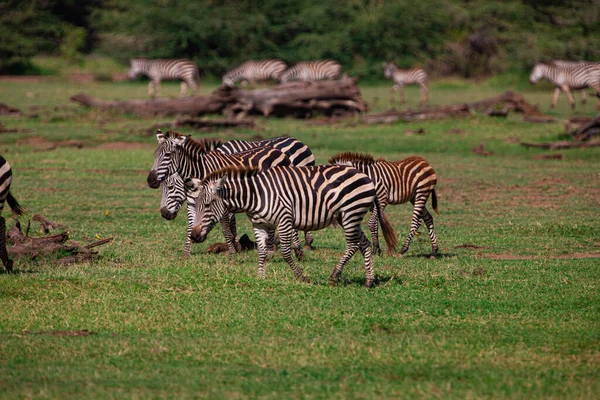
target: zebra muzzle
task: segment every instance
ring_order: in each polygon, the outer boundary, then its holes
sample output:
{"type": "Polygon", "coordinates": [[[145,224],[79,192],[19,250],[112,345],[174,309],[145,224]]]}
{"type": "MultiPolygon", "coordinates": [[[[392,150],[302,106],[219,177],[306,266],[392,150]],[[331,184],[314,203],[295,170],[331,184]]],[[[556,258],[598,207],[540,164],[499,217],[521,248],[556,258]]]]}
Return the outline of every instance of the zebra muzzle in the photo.
{"type": "Polygon", "coordinates": [[[195,225],[192,229],[190,237],[192,241],[196,243],[200,243],[206,240],[207,234],[202,232],[202,227],[199,225],[195,225]]]}
{"type": "Polygon", "coordinates": [[[176,218],[177,214],[177,212],[170,212],[166,207],[162,207],[161,210],[161,214],[164,219],[168,220],[172,220],[176,218]]]}
{"type": "Polygon", "coordinates": [[[151,170],[147,178],[147,183],[150,188],[156,189],[160,187],[160,183],[158,180],[157,170],[151,170]]]}

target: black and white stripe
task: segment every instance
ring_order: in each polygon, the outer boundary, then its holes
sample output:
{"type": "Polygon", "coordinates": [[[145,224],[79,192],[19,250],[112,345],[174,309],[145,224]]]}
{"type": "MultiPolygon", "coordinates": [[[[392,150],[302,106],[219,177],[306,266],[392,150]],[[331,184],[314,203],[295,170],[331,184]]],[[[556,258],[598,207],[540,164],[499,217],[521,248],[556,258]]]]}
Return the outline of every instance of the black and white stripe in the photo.
{"type": "MultiPolygon", "coordinates": [[[[408,250],[412,239],[419,228],[423,219],[428,229],[432,247],[432,258],[437,256],[438,248],[433,219],[426,207],[426,202],[431,194],[433,209],[438,213],[435,186],[437,182],[437,175],[429,163],[423,158],[414,156],[398,161],[392,162],[381,159],[375,159],[368,154],[345,152],[332,157],[329,162],[333,164],[351,166],[366,174],[375,182],[377,189],[377,194],[382,210],[389,204],[402,204],[410,201],[413,205],[413,215],[409,234],[401,250],[402,255],[408,250]]],[[[378,223],[377,210],[374,210],[369,222],[369,227],[372,234],[374,251],[381,254],[378,237],[378,223]]]]}
{"type": "MultiPolygon", "coordinates": [[[[292,165],[297,166],[313,166],[315,162],[314,156],[309,147],[297,139],[284,136],[257,141],[232,140],[224,143],[219,140],[205,139],[200,141],[205,147],[207,151],[217,151],[227,154],[235,154],[267,146],[277,149],[287,155],[292,165]]],[[[189,239],[189,232],[195,216],[194,205],[194,200],[189,196],[189,192],[184,185],[184,180],[177,174],[173,174],[167,178],[162,185],[161,212],[163,218],[170,220],[175,218],[184,201],[187,201],[188,234],[186,238],[186,243],[184,247],[184,254],[189,256],[191,248],[191,243],[189,239]]],[[[305,248],[311,248],[313,241],[311,232],[305,232],[305,248]]]]}
{"type": "Polygon", "coordinates": [[[418,68],[408,69],[404,70],[399,68],[392,62],[383,63],[384,73],[384,77],[387,79],[391,79],[394,83],[390,100],[393,104],[395,101],[395,92],[400,90],[401,99],[401,103],[405,103],[404,85],[418,85],[420,89],[420,103],[427,103],[429,99],[428,76],[425,70],[418,68]]]}
{"type": "MultiPolygon", "coordinates": [[[[583,61],[583,60],[579,61],[561,60],[552,60],[551,64],[560,67],[568,67],[591,66],[599,66],[600,63],[596,62],[583,61]]],[[[587,94],[585,89],[579,89],[582,97],[581,104],[587,104],[587,94]]]]}
{"type": "Polygon", "coordinates": [[[588,88],[592,88],[598,93],[600,93],[600,64],[592,63],[575,63],[560,61],[548,64],[542,63],[536,64],[533,68],[529,79],[532,84],[537,83],[540,79],[544,78],[550,81],[556,86],[552,100],[551,107],[555,107],[561,91],[566,93],[572,108],[575,108],[575,102],[571,90],[580,90],[588,88]]]}
{"type": "Polygon", "coordinates": [[[6,226],[5,219],[1,215],[5,202],[8,204],[15,219],[19,216],[25,213],[25,209],[21,207],[10,191],[10,188],[12,180],[12,170],[10,164],[0,155],[0,259],[7,271],[12,272],[13,261],[8,258],[8,253],[6,247],[6,226]]]}
{"type": "Polygon", "coordinates": [[[180,95],[183,96],[187,91],[188,85],[191,89],[193,95],[198,91],[200,85],[198,68],[196,64],[190,60],[186,59],[151,59],[139,58],[130,60],[129,78],[134,79],[141,74],[148,76],[151,80],[148,86],[148,92],[151,97],[155,97],[160,95],[160,82],[163,80],[181,80],[181,88],[180,95]]]}
{"type": "MultiPolygon", "coordinates": [[[[307,280],[302,270],[291,260],[291,244],[295,230],[309,231],[322,229],[336,222],[343,227],[347,244],[345,253],[332,272],[329,280],[336,283],[344,266],[356,251],[360,250],[365,259],[366,280],[365,285],[369,287],[374,283],[371,247],[360,226],[362,219],[371,207],[379,208],[375,186],[369,177],[353,168],[333,165],[308,167],[277,167],[261,171],[254,168],[228,168],[209,175],[202,181],[192,180],[197,191],[196,218],[192,232],[192,240],[202,242],[217,222],[228,212],[244,212],[248,214],[253,225],[259,255],[258,270],[259,276],[264,277],[264,267],[267,257],[267,241],[270,231],[278,229],[282,255],[298,279],[307,280]]],[[[388,248],[394,248],[395,233],[383,213],[378,213],[388,248]]]]}
{"type": "MultiPolygon", "coordinates": [[[[150,188],[158,188],[169,177],[176,179],[172,176],[177,173],[181,180],[185,181],[192,178],[202,178],[214,171],[229,166],[251,166],[262,170],[271,167],[281,165],[291,165],[289,158],[280,150],[270,147],[262,147],[236,154],[226,154],[216,151],[209,151],[203,142],[198,142],[185,135],[171,131],[164,134],[159,131],[157,138],[159,145],[154,154],[155,160],[147,180],[150,188]]],[[[234,253],[238,250],[234,216],[227,215],[222,223],[222,228],[230,253],[234,253]]],[[[161,214],[165,219],[175,219],[176,213],[172,213],[166,208],[167,204],[161,202],[161,214]]],[[[189,239],[189,223],[184,254],[189,255],[191,245],[189,239]]],[[[169,190],[169,186],[163,185],[163,196],[165,190],[169,190]]],[[[177,184],[177,180],[172,180],[168,184],[177,184]]],[[[188,222],[191,215],[188,214],[188,222]]]]}
{"type": "Polygon", "coordinates": [[[287,65],[284,61],[277,59],[268,59],[266,60],[254,60],[246,61],[236,68],[228,72],[223,76],[222,81],[224,85],[232,87],[239,81],[244,85],[247,84],[254,87],[255,82],[271,80],[279,81],[282,74],[287,69],[287,65]]]}
{"type": "Polygon", "coordinates": [[[313,61],[300,62],[286,70],[281,77],[281,83],[286,83],[292,81],[296,81],[311,82],[323,80],[333,80],[338,78],[341,73],[341,65],[336,60],[319,60],[313,61]]]}

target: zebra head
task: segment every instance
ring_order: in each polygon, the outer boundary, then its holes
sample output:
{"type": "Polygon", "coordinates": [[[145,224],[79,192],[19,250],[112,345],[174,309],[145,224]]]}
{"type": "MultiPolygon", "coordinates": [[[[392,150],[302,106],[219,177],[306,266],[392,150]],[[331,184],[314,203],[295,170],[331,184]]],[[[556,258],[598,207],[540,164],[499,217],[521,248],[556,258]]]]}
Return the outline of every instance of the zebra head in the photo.
{"type": "Polygon", "coordinates": [[[196,202],[195,209],[196,213],[192,229],[191,236],[192,241],[197,242],[202,242],[206,240],[208,234],[218,222],[223,218],[227,211],[226,207],[220,192],[223,184],[224,176],[203,180],[193,179],[186,183],[187,188],[191,191],[190,197],[194,197],[196,202]]]}
{"type": "Polygon", "coordinates": [[[161,208],[161,214],[164,219],[171,220],[176,218],[178,212],[186,197],[187,193],[185,183],[177,172],[166,178],[164,182],[161,185],[162,189],[161,208]]]}
{"type": "Polygon", "coordinates": [[[392,62],[384,62],[382,66],[383,66],[384,72],[384,77],[387,79],[392,79],[395,72],[397,70],[397,66],[392,62]]]}
{"type": "Polygon", "coordinates": [[[233,75],[231,71],[222,76],[222,84],[227,87],[234,87],[235,85],[235,80],[233,75]]]}
{"type": "Polygon", "coordinates": [[[529,78],[530,83],[533,84],[537,83],[541,78],[545,77],[546,73],[547,67],[545,64],[539,63],[533,67],[531,74],[529,78]]]}
{"type": "Polygon", "coordinates": [[[188,136],[177,134],[173,132],[167,132],[167,134],[163,134],[161,130],[157,130],[157,134],[158,146],[154,153],[154,162],[151,170],[147,178],[147,182],[149,187],[154,189],[159,188],[161,183],[169,176],[177,172],[177,168],[179,157],[178,146],[182,146],[188,138],[188,136]]]}
{"type": "Polygon", "coordinates": [[[128,74],[128,78],[131,80],[135,79],[137,76],[143,72],[141,66],[141,61],[143,60],[137,59],[131,59],[130,62],[130,68],[128,74]]]}

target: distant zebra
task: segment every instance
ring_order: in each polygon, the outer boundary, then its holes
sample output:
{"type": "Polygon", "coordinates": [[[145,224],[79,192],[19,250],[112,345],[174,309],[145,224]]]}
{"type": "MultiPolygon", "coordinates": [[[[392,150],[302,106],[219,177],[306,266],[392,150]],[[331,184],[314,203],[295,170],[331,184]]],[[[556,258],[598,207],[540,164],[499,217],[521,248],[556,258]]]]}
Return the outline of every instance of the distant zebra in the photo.
{"type": "Polygon", "coordinates": [[[148,86],[148,90],[150,97],[156,97],[160,95],[160,84],[162,80],[182,80],[181,84],[180,97],[185,95],[189,85],[194,95],[198,90],[200,85],[199,76],[199,72],[196,64],[190,60],[186,59],[147,59],[142,58],[138,59],[130,59],[129,79],[134,79],[141,74],[148,76],[151,80],[148,86]]]}
{"type": "Polygon", "coordinates": [[[320,230],[336,222],[343,227],[347,243],[345,253],[334,269],[330,277],[332,283],[336,282],[344,266],[358,249],[365,258],[366,286],[371,287],[374,282],[371,247],[360,226],[362,219],[372,206],[377,210],[388,249],[394,249],[396,236],[392,226],[381,211],[373,182],[364,174],[353,168],[331,165],[308,167],[275,167],[261,172],[253,168],[227,168],[208,175],[203,181],[192,180],[197,193],[195,222],[192,231],[192,240],[202,242],[220,218],[228,212],[245,212],[250,217],[256,238],[259,257],[258,266],[259,276],[264,277],[264,267],[267,256],[267,240],[269,232],[275,228],[279,231],[282,256],[292,269],[298,279],[308,281],[303,272],[292,260],[290,244],[294,230],[320,230]]]}
{"type": "Polygon", "coordinates": [[[401,99],[401,103],[405,103],[405,98],[404,85],[418,85],[420,89],[420,104],[429,103],[428,75],[423,69],[417,68],[403,70],[399,68],[392,62],[388,62],[383,64],[384,72],[384,77],[387,79],[392,79],[394,83],[390,100],[391,104],[395,103],[395,92],[400,90],[401,99]]]}
{"type": "MultiPolygon", "coordinates": [[[[201,142],[196,141],[185,135],[171,131],[164,134],[158,130],[157,139],[159,144],[154,154],[154,162],[147,179],[148,185],[152,188],[158,188],[169,177],[176,173],[185,181],[190,178],[202,178],[214,171],[229,166],[251,166],[264,169],[280,165],[290,165],[290,160],[284,153],[271,147],[263,147],[241,153],[227,154],[215,151],[211,151],[201,142]]],[[[222,223],[223,231],[230,253],[235,253],[237,249],[237,241],[235,229],[235,225],[231,225],[234,217],[228,216],[222,223]]],[[[169,219],[168,210],[160,210],[163,217],[169,219]]],[[[186,247],[183,253],[189,255],[190,247],[186,239],[186,247]]]]}
{"type": "Polygon", "coordinates": [[[283,73],[287,68],[287,64],[281,60],[277,59],[266,59],[268,60],[250,61],[246,61],[236,68],[228,72],[223,76],[222,81],[225,86],[233,87],[237,81],[241,81],[242,85],[249,84],[250,86],[254,86],[255,82],[271,80],[278,81],[283,73]]]}
{"type": "MultiPolygon", "coordinates": [[[[556,60],[552,60],[551,64],[560,67],[570,67],[587,66],[596,66],[600,65],[600,63],[596,62],[582,61],[576,61],[556,60]]],[[[586,105],[587,101],[587,94],[585,89],[581,89],[580,91],[582,98],[581,103],[586,105]]]]}
{"type": "Polygon", "coordinates": [[[0,155],[0,258],[4,266],[8,272],[12,272],[13,261],[8,258],[8,253],[6,247],[6,228],[5,219],[1,215],[5,202],[9,205],[15,219],[19,216],[25,213],[25,209],[21,207],[10,191],[10,187],[12,180],[12,170],[10,164],[0,155]]]}
{"type": "MultiPolygon", "coordinates": [[[[290,137],[283,136],[257,141],[232,140],[224,143],[218,140],[213,140],[205,139],[199,142],[203,144],[207,150],[216,151],[227,154],[233,154],[268,146],[279,150],[287,155],[292,165],[297,166],[313,166],[315,163],[314,155],[308,146],[296,139],[290,137]]],[[[175,218],[183,202],[187,200],[188,233],[186,236],[186,242],[184,248],[184,255],[190,255],[191,247],[190,233],[195,214],[194,207],[194,199],[189,197],[189,191],[186,189],[184,180],[177,174],[173,174],[162,184],[161,215],[166,219],[171,220],[175,218]]],[[[313,242],[312,234],[309,232],[305,232],[305,248],[310,248],[313,242]]],[[[235,233],[235,225],[230,229],[235,233]]],[[[232,224],[235,224],[235,219],[233,219],[232,224]]]]}
{"type": "Polygon", "coordinates": [[[559,66],[558,64],[550,64],[538,63],[533,68],[529,79],[532,84],[537,83],[540,79],[544,78],[556,85],[551,106],[554,109],[561,91],[566,93],[572,108],[575,109],[575,102],[572,95],[571,90],[580,90],[588,87],[594,89],[600,95],[600,64],[590,64],[568,65],[559,66]]]}
{"type": "Polygon", "coordinates": [[[292,81],[296,81],[311,82],[323,80],[333,80],[339,77],[341,72],[341,66],[337,61],[331,60],[318,60],[316,61],[312,61],[300,62],[286,70],[281,77],[281,83],[286,83],[292,81]]]}
{"type": "MultiPolygon", "coordinates": [[[[410,201],[413,205],[413,215],[409,234],[401,250],[401,255],[408,250],[412,239],[421,224],[421,218],[425,223],[428,229],[432,247],[432,258],[437,256],[438,248],[433,219],[426,207],[426,203],[431,193],[433,208],[439,215],[435,187],[437,180],[437,176],[434,170],[423,158],[414,156],[399,161],[391,162],[380,158],[375,160],[370,154],[346,152],[333,156],[328,163],[354,167],[371,178],[377,187],[377,194],[382,212],[388,204],[402,204],[410,201]]],[[[378,237],[378,222],[377,210],[374,210],[369,220],[369,226],[372,236],[374,252],[381,254],[378,237]]]]}

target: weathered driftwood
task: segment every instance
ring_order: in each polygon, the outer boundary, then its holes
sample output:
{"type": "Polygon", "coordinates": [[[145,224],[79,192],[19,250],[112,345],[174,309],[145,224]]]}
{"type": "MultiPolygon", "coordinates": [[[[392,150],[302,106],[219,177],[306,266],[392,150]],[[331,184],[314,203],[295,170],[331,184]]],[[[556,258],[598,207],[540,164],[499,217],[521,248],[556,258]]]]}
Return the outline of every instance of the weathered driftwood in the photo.
{"type": "Polygon", "coordinates": [[[198,130],[213,130],[216,128],[255,128],[255,121],[251,119],[206,119],[186,118],[182,118],[174,121],[153,124],[147,131],[151,133],[155,133],[157,129],[169,128],[174,129],[184,127],[191,127],[198,130]]]}
{"type": "Polygon", "coordinates": [[[524,114],[524,120],[530,122],[553,122],[554,119],[540,112],[537,108],[526,101],[523,96],[518,93],[511,91],[507,91],[501,95],[471,103],[465,103],[452,105],[427,108],[416,110],[390,111],[382,113],[366,115],[365,121],[372,124],[381,123],[392,123],[398,121],[410,122],[410,121],[433,120],[451,118],[464,118],[474,114],[478,111],[495,116],[507,116],[509,111],[519,112],[524,114]]]}
{"type": "Polygon", "coordinates": [[[584,117],[574,118],[568,121],[567,125],[565,127],[568,131],[569,129],[575,140],[580,141],[588,140],[592,138],[592,136],[600,134],[600,115],[593,118],[589,117],[584,117]]]}
{"type": "Polygon", "coordinates": [[[585,142],[579,141],[580,142],[560,141],[555,142],[535,143],[521,142],[521,145],[528,147],[540,148],[552,150],[561,149],[579,148],[596,147],[600,146],[600,140],[590,140],[585,142]]]}
{"type": "Polygon", "coordinates": [[[76,95],[71,97],[69,100],[84,106],[97,108],[105,110],[118,110],[143,115],[198,115],[218,113],[224,109],[228,101],[227,96],[218,91],[215,92],[209,96],[199,96],[176,98],[172,99],[166,98],[162,98],[146,100],[134,100],[112,101],[102,100],[91,96],[81,92],[76,95]]]}
{"type": "Polygon", "coordinates": [[[0,103],[0,116],[21,116],[22,112],[18,109],[10,106],[4,103],[0,103]]]}
{"type": "Polygon", "coordinates": [[[311,116],[315,113],[322,113],[326,115],[335,115],[366,112],[367,106],[356,83],[357,78],[346,78],[346,79],[308,83],[296,82],[265,88],[250,90],[222,86],[218,88],[209,96],[198,96],[172,99],[164,98],[148,100],[108,101],[95,98],[84,93],[79,93],[69,99],[74,102],[85,106],[103,109],[112,109],[139,114],[164,115],[196,115],[220,113],[226,109],[226,114],[240,118],[250,114],[257,114],[265,116],[289,116],[304,117],[311,116]]]}

